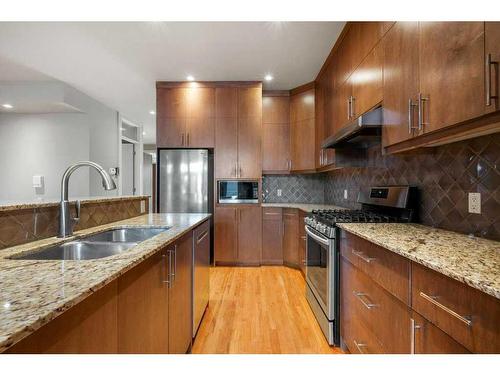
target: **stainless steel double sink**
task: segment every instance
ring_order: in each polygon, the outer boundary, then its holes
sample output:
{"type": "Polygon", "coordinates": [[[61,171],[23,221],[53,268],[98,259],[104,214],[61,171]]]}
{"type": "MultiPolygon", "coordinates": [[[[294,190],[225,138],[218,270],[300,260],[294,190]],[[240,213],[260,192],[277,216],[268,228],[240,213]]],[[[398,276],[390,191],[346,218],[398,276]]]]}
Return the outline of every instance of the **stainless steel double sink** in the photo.
{"type": "Polygon", "coordinates": [[[139,243],[168,230],[171,227],[156,227],[154,228],[127,228],[113,229],[92,235],[76,240],[41,249],[25,255],[14,256],[10,259],[24,260],[86,260],[103,258],[122,253],[128,250],[139,243]]]}

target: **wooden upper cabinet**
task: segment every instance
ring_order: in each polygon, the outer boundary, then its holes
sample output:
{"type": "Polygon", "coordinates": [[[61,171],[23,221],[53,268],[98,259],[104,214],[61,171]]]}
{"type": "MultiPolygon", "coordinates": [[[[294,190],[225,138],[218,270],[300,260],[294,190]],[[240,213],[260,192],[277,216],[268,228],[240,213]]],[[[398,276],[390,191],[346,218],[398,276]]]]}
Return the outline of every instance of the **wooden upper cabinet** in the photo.
{"type": "Polygon", "coordinates": [[[214,119],[215,115],[215,88],[195,87],[186,89],[186,139],[186,147],[195,148],[214,147],[215,141],[215,123],[214,119]]]}
{"type": "Polygon", "coordinates": [[[235,87],[219,87],[215,89],[215,178],[235,178],[238,159],[238,147],[238,89],[235,87]]]}
{"type": "Polygon", "coordinates": [[[215,114],[216,118],[238,118],[238,89],[235,87],[217,87],[215,90],[215,114]]]}
{"type": "Polygon", "coordinates": [[[333,103],[332,113],[333,111],[333,125],[332,130],[334,134],[351,121],[349,101],[352,95],[352,81],[349,79],[343,84],[335,90],[332,105],[333,103]]]}
{"type": "Polygon", "coordinates": [[[186,140],[185,127],[186,129],[186,118],[157,117],[157,147],[164,147],[179,148],[184,147],[186,140]]]}
{"type": "Polygon", "coordinates": [[[283,173],[288,173],[290,154],[290,123],[289,119],[290,111],[290,99],[287,94],[286,96],[264,96],[262,99],[262,109],[263,113],[262,128],[262,168],[264,172],[283,173]]]}
{"type": "Polygon", "coordinates": [[[383,146],[389,146],[406,140],[417,134],[417,130],[410,130],[409,115],[412,120],[412,127],[417,128],[417,110],[414,106],[418,98],[419,84],[419,57],[418,53],[419,37],[419,27],[418,22],[397,22],[388,32],[382,42],[384,51],[383,98],[383,119],[384,125],[382,135],[383,146]]]}
{"type": "Polygon", "coordinates": [[[382,44],[378,44],[366,57],[351,75],[350,79],[352,86],[352,100],[351,109],[353,119],[358,117],[369,110],[382,101],[383,95],[383,53],[382,44]]]}
{"type": "Polygon", "coordinates": [[[254,117],[244,117],[238,119],[238,178],[248,178],[257,179],[261,177],[262,173],[261,150],[262,117],[252,116],[254,117]]]}
{"type": "Polygon", "coordinates": [[[485,97],[484,26],[484,22],[420,22],[420,41],[419,45],[420,61],[419,67],[420,91],[424,99],[421,105],[423,131],[430,132],[480,116],[485,112],[485,97]]]}
{"type": "Polygon", "coordinates": [[[180,87],[173,87],[169,88],[157,88],[157,109],[156,113],[158,118],[168,117],[171,118],[185,118],[187,109],[186,104],[186,97],[187,89],[180,87]]]}
{"type": "Polygon", "coordinates": [[[291,169],[296,171],[303,170],[312,170],[316,168],[315,158],[316,139],[315,118],[315,87],[302,91],[294,95],[293,91],[290,100],[290,138],[291,160],[291,169]]]}
{"type": "Polygon", "coordinates": [[[487,96],[485,102],[487,112],[491,112],[500,110],[500,50],[500,22],[485,22],[485,44],[486,76],[485,85],[486,95],[489,95],[489,101],[487,96]]]}
{"type": "Polygon", "coordinates": [[[254,117],[254,116],[262,118],[262,88],[260,84],[259,87],[246,87],[238,88],[238,118],[249,117],[254,117]]]}
{"type": "Polygon", "coordinates": [[[374,22],[364,21],[362,22],[354,22],[352,27],[353,29],[353,40],[355,43],[355,47],[353,53],[353,70],[357,67],[377,44],[382,36],[382,31],[381,22],[374,22]]]}

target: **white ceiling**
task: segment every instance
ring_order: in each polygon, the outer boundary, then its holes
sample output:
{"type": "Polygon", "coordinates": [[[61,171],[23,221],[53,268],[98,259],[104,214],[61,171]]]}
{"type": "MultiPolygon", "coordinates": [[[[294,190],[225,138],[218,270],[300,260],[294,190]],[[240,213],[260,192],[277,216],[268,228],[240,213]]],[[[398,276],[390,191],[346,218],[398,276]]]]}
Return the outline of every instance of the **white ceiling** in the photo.
{"type": "Polygon", "coordinates": [[[118,110],[130,120],[145,125],[145,143],[155,143],[155,118],[148,112],[155,108],[155,80],[174,81],[184,80],[189,73],[197,80],[213,81],[222,80],[263,80],[264,74],[271,73],[275,80],[264,84],[264,89],[290,89],[314,79],[344,26],[344,22],[143,22],[137,23],[105,22],[101,23],[0,23],[0,81],[57,79],[67,83],[109,106],[118,110]]]}

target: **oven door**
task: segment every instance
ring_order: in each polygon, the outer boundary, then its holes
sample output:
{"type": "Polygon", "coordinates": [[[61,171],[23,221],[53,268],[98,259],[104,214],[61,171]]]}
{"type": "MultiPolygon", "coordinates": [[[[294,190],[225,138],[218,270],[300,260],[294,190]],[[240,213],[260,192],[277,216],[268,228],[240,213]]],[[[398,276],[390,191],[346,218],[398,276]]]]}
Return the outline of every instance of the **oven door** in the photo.
{"type": "Polygon", "coordinates": [[[329,239],[306,225],[305,229],[307,237],[306,256],[306,281],[323,311],[329,320],[334,320],[335,314],[334,308],[333,293],[335,289],[335,279],[333,274],[335,257],[333,256],[334,248],[334,240],[329,239]]]}

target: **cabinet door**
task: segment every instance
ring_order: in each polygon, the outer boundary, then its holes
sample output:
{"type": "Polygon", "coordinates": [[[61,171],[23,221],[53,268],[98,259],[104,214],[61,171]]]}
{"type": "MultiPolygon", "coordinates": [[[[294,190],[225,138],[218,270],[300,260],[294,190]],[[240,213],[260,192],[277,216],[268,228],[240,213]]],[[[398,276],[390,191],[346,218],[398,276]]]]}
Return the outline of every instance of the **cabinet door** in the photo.
{"type": "Polygon", "coordinates": [[[250,207],[238,208],[238,263],[246,265],[260,265],[261,260],[262,240],[262,217],[260,205],[255,207],[250,207]]]}
{"type": "Polygon", "coordinates": [[[238,88],[238,118],[251,117],[257,117],[262,118],[262,88],[260,85],[257,87],[248,87],[238,88]]]}
{"type": "Polygon", "coordinates": [[[408,102],[416,103],[419,87],[419,56],[418,52],[419,40],[419,31],[418,22],[397,22],[387,33],[382,43],[384,48],[383,102],[383,123],[382,134],[383,146],[389,146],[411,138],[416,132],[409,127],[417,127],[417,110],[408,102]],[[409,125],[409,115],[413,121],[409,125]]]}
{"type": "Polygon", "coordinates": [[[382,67],[383,62],[382,57],[382,44],[378,44],[366,57],[353,73],[350,79],[352,83],[352,90],[353,94],[352,109],[353,118],[358,117],[369,110],[382,101],[383,72],[382,67]]]}
{"type": "Polygon", "coordinates": [[[500,109],[500,66],[499,68],[500,60],[500,22],[485,22],[485,54],[486,62],[491,62],[486,67],[486,95],[489,95],[490,99],[486,98],[486,112],[492,112],[500,109]]]}
{"type": "Polygon", "coordinates": [[[228,264],[236,263],[237,259],[237,209],[232,207],[215,207],[215,217],[214,221],[215,225],[215,248],[214,250],[216,263],[224,264],[228,264]]]}
{"type": "Polygon", "coordinates": [[[431,132],[470,119],[480,116],[485,112],[484,68],[484,22],[420,22],[420,91],[426,100],[422,103],[423,119],[423,132],[431,132]]]}
{"type": "Polygon", "coordinates": [[[215,128],[215,89],[203,87],[188,88],[186,92],[186,100],[187,104],[186,117],[186,146],[192,148],[210,148],[214,147],[215,128]]]}
{"type": "Polygon", "coordinates": [[[246,117],[238,118],[238,178],[260,178],[262,174],[262,165],[261,156],[262,158],[261,145],[262,119],[263,118],[254,116],[252,117],[246,117]]]}
{"type": "Polygon", "coordinates": [[[236,176],[238,157],[238,150],[237,146],[238,142],[238,118],[224,117],[216,119],[216,137],[215,160],[215,174],[216,178],[235,178],[236,176]]]}
{"type": "Polygon", "coordinates": [[[267,96],[262,99],[263,114],[262,127],[262,167],[263,171],[281,172],[288,172],[288,168],[290,156],[290,129],[289,114],[290,110],[289,97],[285,96],[273,97],[267,96]]]}
{"type": "Polygon", "coordinates": [[[345,83],[338,87],[334,93],[333,102],[333,134],[335,134],[347,124],[351,121],[350,111],[349,106],[349,99],[352,94],[352,84],[351,80],[347,80],[345,83]]]}
{"type": "Polygon", "coordinates": [[[413,330],[412,335],[414,341],[412,345],[414,354],[463,354],[470,353],[468,350],[453,339],[444,332],[415,312],[412,312],[412,320],[410,323],[411,330],[413,330]]]}
{"type": "Polygon", "coordinates": [[[215,174],[216,178],[236,178],[237,161],[238,123],[237,119],[238,109],[238,89],[233,87],[223,87],[215,89],[215,174]]]}
{"type": "Polygon", "coordinates": [[[263,207],[262,234],[262,264],[283,264],[283,254],[282,243],[283,233],[282,208],[275,208],[263,207]]]}
{"type": "Polygon", "coordinates": [[[193,266],[194,264],[193,273],[193,338],[196,334],[206,308],[209,302],[210,280],[210,246],[211,242],[210,233],[210,221],[208,220],[193,231],[193,266]]]}
{"type": "Polygon", "coordinates": [[[300,262],[299,255],[299,223],[298,210],[294,209],[284,209],[283,212],[284,234],[283,237],[283,251],[284,263],[291,266],[298,267],[300,262]]]}
{"type": "Polygon", "coordinates": [[[169,349],[169,353],[174,354],[183,354],[187,352],[191,344],[192,336],[192,248],[193,244],[192,239],[192,233],[189,233],[176,242],[174,246],[170,246],[171,255],[171,282],[168,291],[169,296],[168,311],[168,324],[169,328],[168,332],[169,349]]]}
{"type": "Polygon", "coordinates": [[[310,170],[315,169],[316,165],[315,159],[316,138],[315,119],[315,88],[293,95],[290,100],[290,115],[291,127],[290,131],[291,147],[291,169],[296,171],[301,170],[310,170]]]}
{"type": "Polygon", "coordinates": [[[306,238],[304,219],[306,215],[303,211],[299,211],[299,220],[298,224],[299,240],[299,265],[303,275],[305,276],[306,270],[306,250],[307,236],[306,238]]]}
{"type": "Polygon", "coordinates": [[[133,354],[168,354],[168,292],[166,262],[166,249],[155,254],[124,274],[118,280],[118,352],[133,354]]]}
{"type": "Polygon", "coordinates": [[[157,92],[157,143],[158,147],[184,147],[186,142],[186,89],[184,88],[159,88],[157,92]]]}

